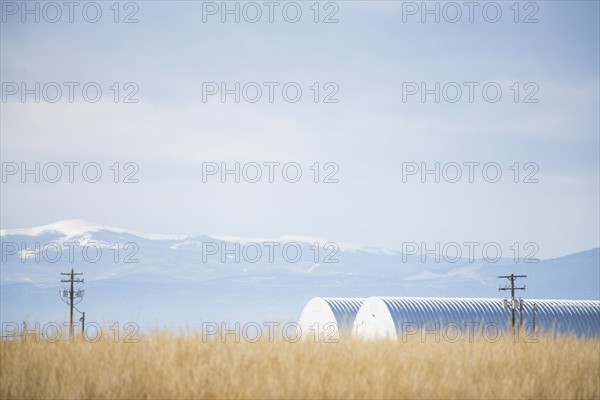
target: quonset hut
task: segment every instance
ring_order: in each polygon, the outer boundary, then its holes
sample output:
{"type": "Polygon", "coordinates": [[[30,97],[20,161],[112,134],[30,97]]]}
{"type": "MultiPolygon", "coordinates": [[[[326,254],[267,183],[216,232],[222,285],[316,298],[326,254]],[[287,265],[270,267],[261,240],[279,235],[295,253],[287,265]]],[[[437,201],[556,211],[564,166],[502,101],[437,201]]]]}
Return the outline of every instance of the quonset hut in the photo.
{"type": "MultiPolygon", "coordinates": [[[[511,303],[500,299],[467,298],[371,297],[365,300],[355,319],[353,330],[353,335],[366,339],[387,338],[391,339],[406,338],[415,334],[436,336],[437,341],[441,335],[447,340],[453,341],[457,336],[472,335],[482,335],[489,338],[494,338],[510,330],[511,318],[511,303]]],[[[516,327],[520,324],[522,317],[522,326],[526,332],[538,332],[570,334],[591,337],[600,335],[600,301],[560,300],[539,300],[529,299],[516,305],[515,315],[516,327]]]]}
{"type": "Polygon", "coordinates": [[[316,337],[317,338],[338,338],[340,332],[351,333],[355,318],[365,298],[321,298],[317,297],[310,300],[303,309],[298,324],[302,330],[302,336],[306,338],[316,337]]]}

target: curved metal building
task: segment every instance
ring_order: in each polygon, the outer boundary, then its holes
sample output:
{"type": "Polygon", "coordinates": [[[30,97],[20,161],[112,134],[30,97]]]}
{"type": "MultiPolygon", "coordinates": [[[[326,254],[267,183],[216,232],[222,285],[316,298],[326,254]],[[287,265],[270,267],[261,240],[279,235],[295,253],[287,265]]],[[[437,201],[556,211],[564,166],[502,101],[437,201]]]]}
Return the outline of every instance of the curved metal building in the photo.
{"type": "MultiPolygon", "coordinates": [[[[404,340],[409,336],[419,333],[433,336],[448,335],[453,338],[465,334],[476,335],[481,334],[494,337],[509,330],[511,323],[511,302],[502,299],[462,298],[371,297],[365,300],[355,319],[353,330],[354,335],[365,339],[384,338],[396,339],[400,337],[404,340]]],[[[526,332],[540,332],[570,334],[581,336],[600,336],[600,301],[558,300],[543,300],[529,299],[515,305],[515,326],[522,326],[526,332]]]]}
{"type": "Polygon", "coordinates": [[[365,299],[363,298],[312,298],[306,305],[302,312],[298,323],[302,331],[303,337],[317,337],[338,338],[340,332],[351,332],[355,318],[359,310],[365,299]]]}

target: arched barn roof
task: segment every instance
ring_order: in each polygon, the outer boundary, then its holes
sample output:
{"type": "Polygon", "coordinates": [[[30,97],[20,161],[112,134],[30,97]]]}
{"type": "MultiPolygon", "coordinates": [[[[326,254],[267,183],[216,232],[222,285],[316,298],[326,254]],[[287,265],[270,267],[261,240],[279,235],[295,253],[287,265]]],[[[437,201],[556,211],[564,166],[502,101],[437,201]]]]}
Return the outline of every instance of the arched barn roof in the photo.
{"type": "Polygon", "coordinates": [[[336,337],[340,331],[351,331],[357,313],[365,299],[363,298],[312,298],[306,305],[302,312],[298,323],[303,332],[303,336],[310,335],[314,335],[315,329],[318,329],[318,336],[329,336],[336,337]]]}
{"type": "MultiPolygon", "coordinates": [[[[421,331],[433,331],[456,325],[463,329],[482,329],[486,326],[493,326],[501,331],[506,331],[510,328],[511,313],[509,305],[503,299],[463,298],[371,297],[364,302],[355,319],[353,334],[363,338],[390,338],[395,339],[417,329],[421,331]]],[[[523,327],[532,331],[534,321],[538,332],[571,333],[581,336],[600,336],[600,301],[559,300],[543,300],[529,299],[523,301],[523,327]],[[532,309],[535,303],[535,317],[532,309]]],[[[515,312],[515,319],[518,327],[521,315],[518,308],[515,312]]]]}
{"type": "Polygon", "coordinates": [[[534,303],[536,308],[536,323],[542,331],[565,333],[573,333],[579,336],[596,336],[600,335],[600,301],[572,300],[532,300],[524,301],[523,308],[523,312],[524,318],[528,323],[532,323],[533,315],[533,309],[534,303]]]}

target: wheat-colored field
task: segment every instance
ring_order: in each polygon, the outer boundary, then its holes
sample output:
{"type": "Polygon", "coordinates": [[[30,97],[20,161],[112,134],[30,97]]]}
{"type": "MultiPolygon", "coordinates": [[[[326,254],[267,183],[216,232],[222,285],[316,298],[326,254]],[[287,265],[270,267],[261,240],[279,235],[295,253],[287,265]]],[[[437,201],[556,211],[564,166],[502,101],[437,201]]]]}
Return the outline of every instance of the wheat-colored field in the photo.
{"type": "Polygon", "coordinates": [[[243,342],[237,343],[232,339],[203,341],[198,334],[153,333],[139,336],[139,343],[124,343],[107,336],[93,344],[80,339],[71,344],[66,340],[50,343],[27,337],[24,343],[19,339],[0,343],[0,394],[3,399],[17,398],[72,399],[100,398],[109,399],[167,398],[176,399],[201,398],[242,398],[261,399],[278,398],[352,398],[385,399],[416,398],[507,399],[511,398],[600,399],[600,340],[540,337],[538,343],[516,342],[507,336],[495,344],[481,340],[453,343],[425,340],[364,342],[342,338],[337,343],[291,342],[262,340],[255,343],[243,342]]]}

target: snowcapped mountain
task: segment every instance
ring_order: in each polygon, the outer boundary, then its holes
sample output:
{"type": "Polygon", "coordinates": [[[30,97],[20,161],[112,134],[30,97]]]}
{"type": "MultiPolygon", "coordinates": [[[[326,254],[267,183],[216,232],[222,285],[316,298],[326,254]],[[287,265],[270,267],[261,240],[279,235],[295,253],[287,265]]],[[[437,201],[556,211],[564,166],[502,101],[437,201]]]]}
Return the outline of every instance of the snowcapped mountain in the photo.
{"type": "Polygon", "coordinates": [[[424,263],[420,255],[406,255],[394,250],[362,247],[311,238],[287,236],[275,239],[143,234],[78,220],[70,220],[28,229],[4,229],[0,231],[2,246],[2,261],[0,269],[1,322],[42,321],[64,321],[68,310],[59,298],[58,289],[64,287],[60,273],[73,270],[83,272],[85,295],[80,307],[93,322],[134,321],[146,326],[192,326],[202,321],[277,321],[296,320],[304,304],[312,297],[424,296],[503,297],[498,291],[498,276],[512,273],[525,274],[527,290],[522,297],[542,298],[600,299],[600,249],[594,249],[559,258],[531,263],[504,258],[492,263],[483,259],[435,260],[429,257],[424,263]]]}

